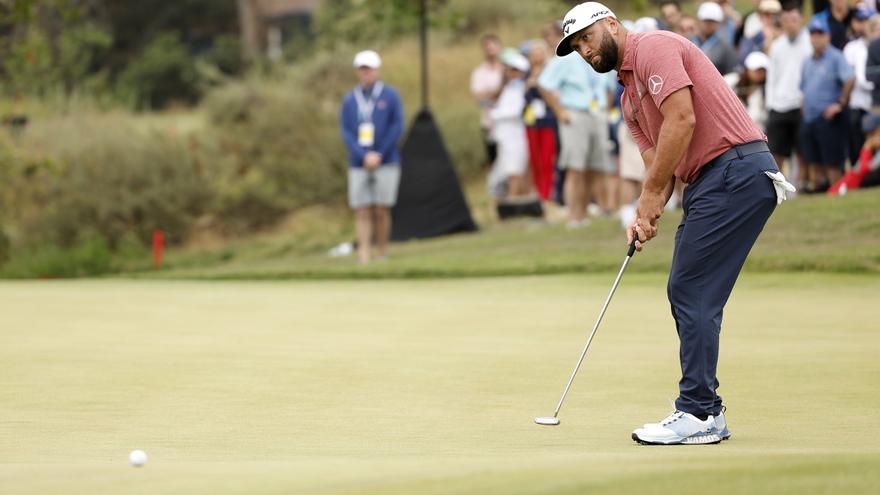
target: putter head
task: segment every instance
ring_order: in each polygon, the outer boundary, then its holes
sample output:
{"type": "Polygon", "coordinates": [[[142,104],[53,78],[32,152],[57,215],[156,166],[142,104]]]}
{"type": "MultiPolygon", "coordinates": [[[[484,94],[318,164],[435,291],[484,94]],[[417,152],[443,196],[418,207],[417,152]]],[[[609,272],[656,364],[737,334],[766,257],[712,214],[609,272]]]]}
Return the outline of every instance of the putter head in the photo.
{"type": "Polygon", "coordinates": [[[537,417],[534,422],[540,425],[551,426],[560,425],[560,420],[556,417],[537,417]]]}

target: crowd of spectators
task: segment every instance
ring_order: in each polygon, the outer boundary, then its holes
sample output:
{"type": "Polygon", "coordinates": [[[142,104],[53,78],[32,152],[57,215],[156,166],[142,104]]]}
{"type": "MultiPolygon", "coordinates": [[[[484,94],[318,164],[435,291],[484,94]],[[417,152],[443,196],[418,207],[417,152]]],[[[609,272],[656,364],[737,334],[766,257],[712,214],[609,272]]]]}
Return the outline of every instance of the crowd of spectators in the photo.
{"type": "MultiPolygon", "coordinates": [[[[695,5],[696,17],[686,14],[677,0],[660,1],[658,16],[621,21],[629,31],[670,30],[690,40],[705,53],[738,96],[754,121],[764,130],[775,159],[802,193],[840,192],[876,181],[875,152],[880,119],[874,112],[880,110],[880,18],[875,1],[819,0],[808,6],[796,1],[755,0],[752,11],[739,13],[729,0],[706,1],[695,5]],[[844,176],[849,170],[858,180],[844,176]]],[[[557,58],[553,50],[563,34],[560,21],[544,25],[538,38],[505,49],[499,37],[490,34],[481,38],[485,61],[471,73],[471,91],[482,109],[481,126],[490,165],[489,190],[499,204],[531,198],[540,201],[546,214],[563,218],[570,229],[585,226],[591,217],[618,215],[625,226],[634,214],[645,167],[626,125],[621,125],[620,100],[623,91],[615,73],[597,74],[577,53],[557,58]]],[[[681,184],[668,207],[674,207],[681,196],[681,184]]]]}

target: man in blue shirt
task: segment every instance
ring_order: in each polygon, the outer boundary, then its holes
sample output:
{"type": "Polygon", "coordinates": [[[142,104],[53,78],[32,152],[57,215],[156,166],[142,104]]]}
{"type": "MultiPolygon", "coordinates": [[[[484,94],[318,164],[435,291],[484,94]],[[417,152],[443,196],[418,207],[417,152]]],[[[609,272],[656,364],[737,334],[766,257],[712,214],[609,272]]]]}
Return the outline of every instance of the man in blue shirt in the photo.
{"type": "Polygon", "coordinates": [[[813,54],[804,61],[802,70],[801,87],[804,97],[803,117],[801,128],[801,144],[804,157],[808,165],[808,192],[822,192],[841,177],[847,154],[848,132],[847,108],[855,80],[853,70],[846,61],[841,51],[831,45],[830,29],[826,18],[817,15],[811,20],[809,28],[813,54]]]}
{"type": "Polygon", "coordinates": [[[403,110],[400,98],[396,90],[378,80],[381,60],[375,51],[362,51],[355,56],[354,65],[360,84],[344,96],[340,116],[342,136],[349,153],[348,194],[349,206],[356,211],[356,226],[359,262],[365,264],[370,261],[372,242],[375,238],[377,259],[384,259],[391,229],[390,209],[396,202],[400,173],[401,156],[397,146],[403,131],[403,110]]]}
{"type": "MultiPolygon", "coordinates": [[[[557,57],[549,62],[539,77],[538,84],[541,95],[557,117],[559,124],[560,152],[558,157],[560,168],[565,170],[564,197],[569,216],[568,228],[577,228],[588,224],[586,204],[593,192],[600,197],[600,202],[607,197],[609,177],[615,172],[615,167],[609,156],[607,113],[608,107],[613,98],[616,82],[614,73],[599,74],[578,55],[570,55],[563,57],[557,57]]],[[[603,208],[610,208],[609,204],[603,204],[603,208]]]]}

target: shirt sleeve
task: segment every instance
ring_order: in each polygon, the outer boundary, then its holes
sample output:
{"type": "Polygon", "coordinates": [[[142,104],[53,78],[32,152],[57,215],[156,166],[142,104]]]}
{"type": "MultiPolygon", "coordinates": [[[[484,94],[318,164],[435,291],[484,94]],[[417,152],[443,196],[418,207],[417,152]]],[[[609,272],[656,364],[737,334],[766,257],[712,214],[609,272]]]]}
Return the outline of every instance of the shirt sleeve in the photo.
{"type": "Polygon", "coordinates": [[[838,77],[841,83],[845,83],[854,77],[854,73],[853,69],[847,62],[845,58],[841,55],[837,59],[837,63],[838,77]]]}
{"type": "Polygon", "coordinates": [[[556,91],[561,87],[561,80],[559,76],[560,73],[561,59],[557,58],[550,61],[539,77],[538,81],[538,85],[545,90],[556,91]]]}
{"type": "Polygon", "coordinates": [[[681,42],[674,38],[660,35],[648,36],[639,44],[634,74],[637,80],[641,82],[651,96],[658,109],[669,95],[685,87],[692,87],[693,83],[684,67],[685,48],[681,42]]]}
{"type": "Polygon", "coordinates": [[[404,121],[403,105],[397,91],[389,91],[388,97],[390,106],[388,127],[381,139],[377,144],[376,149],[382,156],[385,164],[392,155],[403,133],[404,121]]]}

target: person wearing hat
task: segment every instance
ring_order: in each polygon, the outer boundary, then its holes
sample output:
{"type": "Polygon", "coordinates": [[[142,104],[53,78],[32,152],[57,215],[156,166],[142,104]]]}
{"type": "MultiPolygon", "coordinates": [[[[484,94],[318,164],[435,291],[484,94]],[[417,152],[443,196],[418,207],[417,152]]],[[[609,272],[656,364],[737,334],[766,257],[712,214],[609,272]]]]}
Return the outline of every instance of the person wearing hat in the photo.
{"type": "Polygon", "coordinates": [[[680,342],[681,379],[674,412],[658,423],[649,423],[633,431],[632,439],[643,444],[715,444],[730,436],[716,374],[723,310],[748,254],[777,204],[794,188],[785,181],[769,151],[763,133],[755,126],[741,103],[708,58],[690,41],[671,32],[629,33],[608,7],[594,1],[577,5],[565,15],[566,36],[556,49],[559,57],[575,51],[600,74],[616,70],[625,90],[622,101],[623,116],[637,143],[647,170],[634,221],[627,229],[627,243],[634,242],[639,251],[658,233],[659,222],[677,177],[685,182],[682,220],[676,231],[667,291],[680,342]]]}
{"type": "Polygon", "coordinates": [[[782,6],[778,0],[762,0],[758,6],[757,16],[761,24],[761,29],[752,36],[747,37],[744,35],[740,43],[739,52],[739,64],[743,65],[747,56],[751,53],[757,51],[767,53],[773,42],[781,33],[779,23],[779,16],[782,11],[782,6]]]}
{"type": "Polygon", "coordinates": [[[763,130],[767,121],[767,111],[765,103],[765,88],[767,68],[769,64],[769,57],[761,51],[756,51],[751,53],[746,57],[741,77],[736,86],[736,92],[745,106],[748,113],[757,126],[763,130]]]}
{"type": "Polygon", "coordinates": [[[872,37],[868,32],[868,20],[877,12],[863,6],[856,9],[851,22],[851,29],[855,38],[844,47],[843,54],[846,61],[854,70],[856,81],[849,103],[849,158],[852,163],[856,162],[865,139],[865,134],[862,129],[862,121],[872,107],[871,93],[874,87],[873,83],[866,79],[866,68],[868,53],[868,43],[872,37]]]}
{"type": "Polygon", "coordinates": [[[804,100],[800,142],[808,170],[809,192],[823,192],[841,177],[848,152],[848,105],[855,81],[853,71],[839,50],[831,45],[831,33],[825,16],[815,15],[809,24],[810,40],[813,47],[813,54],[805,60],[802,69],[801,84],[804,100]]]}
{"type": "Polygon", "coordinates": [[[500,59],[505,68],[504,77],[504,85],[496,103],[489,114],[495,133],[498,149],[497,156],[488,177],[490,193],[498,200],[522,197],[530,193],[526,177],[529,161],[529,152],[526,137],[526,128],[522,117],[526,102],[524,77],[528,73],[530,65],[527,59],[515,49],[507,49],[502,54],[500,59]]]}
{"type": "Polygon", "coordinates": [[[403,132],[403,108],[397,90],[379,80],[380,57],[376,52],[368,50],[357,53],[353,62],[359,84],[344,96],[340,114],[340,123],[343,139],[349,154],[348,187],[348,201],[351,208],[355,210],[359,262],[366,265],[371,259],[371,249],[375,238],[377,259],[384,259],[391,229],[391,219],[390,210],[396,201],[400,175],[401,157],[398,148],[398,142],[403,132]]]}
{"type": "Polygon", "coordinates": [[[828,25],[831,40],[830,45],[842,51],[845,46],[850,40],[850,29],[851,21],[857,9],[849,5],[849,0],[829,0],[827,8],[817,13],[814,17],[822,17],[828,25]]]}
{"type": "Polygon", "coordinates": [[[734,71],[738,62],[735,50],[721,33],[720,29],[725,19],[723,8],[717,3],[708,0],[699,6],[697,17],[699,21],[699,36],[692,41],[706,54],[718,71],[723,75],[734,71]]]}

